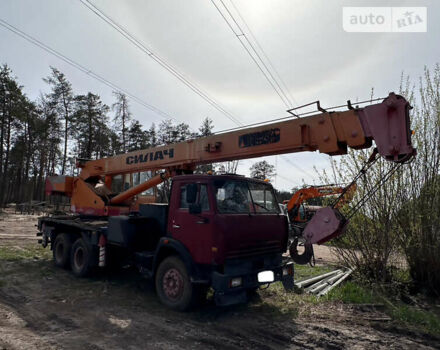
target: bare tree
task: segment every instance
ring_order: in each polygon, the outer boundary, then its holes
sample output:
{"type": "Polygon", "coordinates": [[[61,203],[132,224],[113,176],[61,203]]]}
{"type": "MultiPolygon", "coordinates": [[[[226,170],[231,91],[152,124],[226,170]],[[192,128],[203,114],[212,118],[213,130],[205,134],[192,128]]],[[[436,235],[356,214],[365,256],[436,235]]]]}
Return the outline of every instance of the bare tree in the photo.
{"type": "Polygon", "coordinates": [[[266,180],[266,179],[270,180],[276,175],[275,171],[275,167],[267,162],[268,161],[261,161],[253,164],[250,169],[250,176],[257,179],[266,180]]]}

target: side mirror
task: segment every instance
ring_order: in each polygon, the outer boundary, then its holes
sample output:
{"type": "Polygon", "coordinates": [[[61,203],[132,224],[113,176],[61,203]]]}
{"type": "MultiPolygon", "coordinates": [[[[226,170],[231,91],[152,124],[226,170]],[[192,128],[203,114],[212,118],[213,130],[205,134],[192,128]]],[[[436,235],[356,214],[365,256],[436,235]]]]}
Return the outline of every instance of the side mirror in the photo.
{"type": "Polygon", "coordinates": [[[192,204],[196,202],[197,197],[198,185],[194,183],[190,184],[187,184],[186,187],[186,201],[188,204],[192,204]]]}
{"type": "Polygon", "coordinates": [[[201,213],[202,212],[201,207],[201,206],[202,205],[193,203],[189,205],[189,214],[192,214],[197,215],[201,213]]]}

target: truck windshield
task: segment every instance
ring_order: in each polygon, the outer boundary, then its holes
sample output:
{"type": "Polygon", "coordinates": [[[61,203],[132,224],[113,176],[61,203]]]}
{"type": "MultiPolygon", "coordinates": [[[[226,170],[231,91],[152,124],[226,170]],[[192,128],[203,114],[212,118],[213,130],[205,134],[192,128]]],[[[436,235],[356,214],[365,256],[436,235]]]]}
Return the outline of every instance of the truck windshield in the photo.
{"type": "Polygon", "coordinates": [[[214,182],[217,206],[220,213],[257,213],[279,213],[279,207],[274,195],[272,188],[269,185],[258,183],[242,181],[226,180],[218,180],[214,182]]]}

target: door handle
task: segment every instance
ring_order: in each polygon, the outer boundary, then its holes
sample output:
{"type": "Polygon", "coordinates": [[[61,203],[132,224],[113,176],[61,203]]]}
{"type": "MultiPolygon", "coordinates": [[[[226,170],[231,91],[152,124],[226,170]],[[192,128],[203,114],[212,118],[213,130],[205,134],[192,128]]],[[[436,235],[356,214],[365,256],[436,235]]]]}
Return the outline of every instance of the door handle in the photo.
{"type": "Polygon", "coordinates": [[[195,222],[198,224],[206,224],[210,221],[209,220],[208,218],[204,218],[201,220],[195,222]]]}
{"type": "Polygon", "coordinates": [[[180,228],[180,225],[173,224],[173,228],[177,228],[175,229],[180,228]]]}

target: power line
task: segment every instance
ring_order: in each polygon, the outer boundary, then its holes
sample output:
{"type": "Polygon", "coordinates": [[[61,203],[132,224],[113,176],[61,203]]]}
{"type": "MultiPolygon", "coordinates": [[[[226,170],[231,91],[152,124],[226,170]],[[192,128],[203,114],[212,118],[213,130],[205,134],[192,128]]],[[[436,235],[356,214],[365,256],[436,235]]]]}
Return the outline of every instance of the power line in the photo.
{"type": "Polygon", "coordinates": [[[299,171],[305,175],[310,178],[311,178],[315,177],[311,175],[300,167],[293,162],[285,156],[283,155],[281,155],[282,159],[283,159],[292,166],[299,171]]]}
{"type": "MultiPolygon", "coordinates": [[[[287,100],[288,104],[285,105],[289,108],[293,106],[293,104],[276,79],[261,57],[258,52],[252,44],[247,35],[246,35],[241,27],[236,20],[231,12],[226,5],[223,0],[220,0],[220,1],[226,10],[229,15],[232,19],[238,28],[248,44],[249,44],[252,50],[255,54],[272,79],[275,84],[278,88],[285,99],[287,100]]],[[[236,7],[234,5],[234,8],[238,11],[236,7]]],[[[245,24],[248,28],[249,30],[249,28],[245,22],[245,24]]],[[[240,14],[238,15],[242,18],[240,14]]],[[[255,37],[253,35],[254,39],[255,41],[255,37]]],[[[266,57],[267,59],[267,54],[266,57]]]]}
{"type": "Polygon", "coordinates": [[[288,109],[292,107],[293,105],[292,101],[289,98],[261,57],[231,12],[222,0],[219,1],[223,6],[229,16],[235,24],[239,31],[239,32],[236,31],[231,23],[213,0],[210,0],[238,40],[254,62],[257,66],[268,82],[272,87],[276,93],[288,109]],[[246,43],[249,45],[247,47],[246,43]],[[248,47],[250,45],[250,50],[248,47]],[[245,40],[241,39],[244,38],[245,40]]]}
{"type": "Polygon", "coordinates": [[[298,105],[297,101],[295,99],[291,94],[288,87],[287,86],[268,56],[265,51],[262,47],[245,20],[236,6],[233,0],[229,0],[241,20],[245,26],[251,37],[252,38],[270,66],[287,93],[285,97],[289,97],[289,101],[292,106],[292,101],[297,105],[298,105]]]}
{"type": "Polygon", "coordinates": [[[120,92],[125,94],[137,103],[161,116],[170,119],[180,122],[167,113],[152,105],[146,102],[122,88],[113,83],[82,65],[74,61],[66,56],[55,50],[51,48],[42,42],[35,38],[25,33],[19,29],[5,21],[0,18],[0,25],[38,47],[62,60],[70,65],[104,84],[112,89],[120,92]]]}
{"type": "Polygon", "coordinates": [[[300,184],[298,184],[298,182],[292,180],[284,176],[277,173],[276,176],[277,177],[278,177],[295,186],[300,186],[300,184]]]}
{"type": "Polygon", "coordinates": [[[199,96],[237,125],[242,125],[241,121],[231,113],[224,108],[215,100],[194,83],[192,82],[169,63],[168,63],[162,58],[156,54],[142,43],[133,35],[127,31],[127,30],[106,14],[89,0],[78,0],[101,19],[112,27],[136,47],[143,52],[169,72],[192,90],[199,96]]]}

